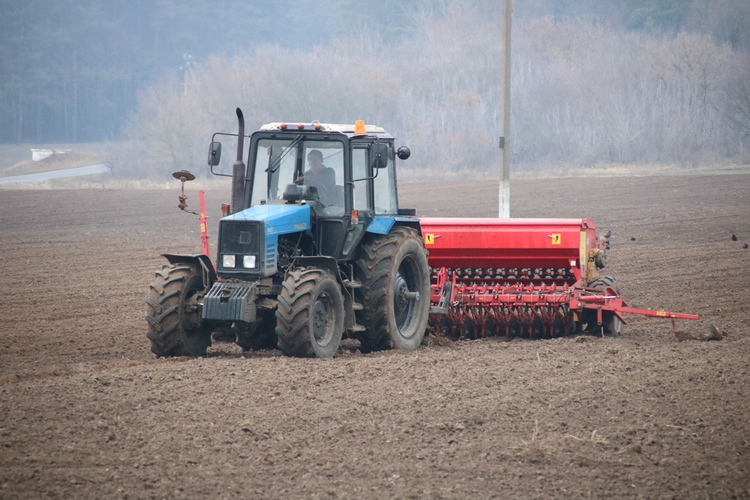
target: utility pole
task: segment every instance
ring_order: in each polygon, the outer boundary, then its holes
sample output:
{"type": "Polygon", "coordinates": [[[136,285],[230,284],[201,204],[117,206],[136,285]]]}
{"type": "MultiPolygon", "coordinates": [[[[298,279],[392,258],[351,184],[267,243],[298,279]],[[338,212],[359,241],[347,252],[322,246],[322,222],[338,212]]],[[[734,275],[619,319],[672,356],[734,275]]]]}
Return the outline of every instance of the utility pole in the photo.
{"type": "Polygon", "coordinates": [[[195,67],[196,63],[192,55],[188,54],[182,54],[183,64],[178,68],[183,74],[183,95],[187,96],[189,92],[189,85],[188,81],[192,68],[195,67]]]}
{"type": "Polygon", "coordinates": [[[511,56],[511,28],[512,0],[504,0],[502,22],[502,41],[501,45],[502,63],[501,77],[502,87],[501,91],[500,134],[499,142],[500,154],[501,177],[499,195],[499,218],[510,218],[510,158],[511,154],[509,137],[510,133],[511,56]]]}

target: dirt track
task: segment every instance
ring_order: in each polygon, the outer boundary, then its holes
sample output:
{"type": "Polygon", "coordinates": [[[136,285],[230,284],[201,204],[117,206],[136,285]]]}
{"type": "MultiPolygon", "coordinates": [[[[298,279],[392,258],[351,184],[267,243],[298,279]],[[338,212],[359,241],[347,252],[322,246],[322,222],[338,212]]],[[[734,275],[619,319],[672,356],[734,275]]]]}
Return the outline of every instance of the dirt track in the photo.
{"type": "MultiPolygon", "coordinates": [[[[727,334],[720,342],[676,341],[668,321],[630,316],[624,335],[616,338],[581,337],[542,341],[489,339],[451,343],[433,337],[419,350],[360,355],[351,342],[332,360],[282,358],[276,350],[244,355],[231,344],[215,344],[206,358],[155,360],[145,337],[143,298],[161,252],[197,252],[200,248],[197,219],[176,210],[178,187],[171,191],[76,190],[53,191],[0,191],[0,251],[3,256],[0,336],[0,497],[161,498],[165,497],[532,498],[749,498],[750,490],[750,250],[741,247],[750,241],[750,175],[538,180],[512,182],[513,217],[588,217],[613,234],[608,273],[617,277],[630,306],[701,313],[703,320],[677,322],[681,329],[699,334],[712,323],[727,334]]],[[[498,209],[495,183],[449,183],[400,185],[401,205],[416,207],[421,215],[494,216],[498,209]]],[[[218,205],[228,201],[229,190],[206,192],[214,243],[218,205]]],[[[197,194],[189,191],[191,207],[197,207],[197,194]]]]}

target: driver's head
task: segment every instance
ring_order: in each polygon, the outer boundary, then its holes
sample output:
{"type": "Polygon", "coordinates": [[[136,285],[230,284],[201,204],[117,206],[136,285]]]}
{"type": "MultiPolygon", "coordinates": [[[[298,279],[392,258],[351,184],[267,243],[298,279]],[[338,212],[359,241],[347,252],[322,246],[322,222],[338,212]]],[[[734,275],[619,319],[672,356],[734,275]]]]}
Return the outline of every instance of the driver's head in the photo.
{"type": "Polygon", "coordinates": [[[315,171],[319,170],[323,164],[323,157],[322,153],[318,150],[311,150],[307,156],[308,163],[311,169],[315,171]]]}

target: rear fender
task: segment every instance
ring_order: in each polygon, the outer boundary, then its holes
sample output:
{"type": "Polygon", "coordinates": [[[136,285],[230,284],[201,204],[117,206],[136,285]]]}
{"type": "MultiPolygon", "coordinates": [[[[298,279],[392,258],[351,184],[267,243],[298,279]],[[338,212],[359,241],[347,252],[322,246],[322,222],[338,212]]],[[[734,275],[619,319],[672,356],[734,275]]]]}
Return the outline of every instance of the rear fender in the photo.
{"type": "Polygon", "coordinates": [[[396,225],[400,225],[408,227],[415,229],[420,236],[423,236],[421,226],[419,220],[420,219],[412,218],[398,217],[395,219],[396,225]]]}
{"type": "Polygon", "coordinates": [[[203,254],[190,255],[186,254],[160,254],[167,259],[171,265],[183,263],[188,264],[202,271],[204,286],[206,289],[210,288],[217,279],[217,276],[213,265],[210,259],[207,255],[203,254]]]}
{"type": "Polygon", "coordinates": [[[419,219],[411,217],[376,216],[368,226],[366,231],[370,233],[379,234],[383,235],[388,234],[395,225],[400,225],[415,228],[421,237],[422,233],[419,219]]]}

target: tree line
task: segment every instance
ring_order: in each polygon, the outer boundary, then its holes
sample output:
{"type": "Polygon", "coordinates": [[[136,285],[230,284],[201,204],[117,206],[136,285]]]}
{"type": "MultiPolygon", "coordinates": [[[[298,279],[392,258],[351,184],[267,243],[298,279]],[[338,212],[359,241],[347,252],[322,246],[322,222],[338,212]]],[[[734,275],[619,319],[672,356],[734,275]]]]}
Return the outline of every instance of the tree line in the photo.
{"type": "MultiPolygon", "coordinates": [[[[452,2],[443,4],[442,16],[426,9],[412,13],[411,35],[392,42],[357,32],[310,50],[289,50],[276,46],[263,46],[234,55],[211,57],[182,78],[174,76],[152,86],[141,95],[138,108],[125,130],[130,144],[138,145],[138,153],[119,164],[128,166],[128,176],[160,176],[179,168],[203,169],[205,150],[212,131],[235,131],[234,107],[242,107],[250,131],[270,121],[305,122],[351,122],[356,119],[383,126],[414,151],[407,167],[443,176],[496,171],[499,128],[500,60],[499,7],[489,10],[478,3],[452,2]]],[[[510,140],[515,168],[535,168],[539,165],[578,166],[625,163],[695,165],[710,162],[745,161],[750,157],[750,60],[747,50],[704,32],[634,30],[586,17],[527,16],[514,22],[512,84],[512,131],[510,140]]]]}
{"type": "MultiPolygon", "coordinates": [[[[386,0],[382,2],[283,0],[272,2],[232,0],[29,0],[6,3],[0,11],[0,69],[0,142],[62,142],[120,140],[111,160],[122,175],[159,177],[175,169],[200,166],[212,131],[234,131],[234,107],[244,108],[249,130],[271,120],[349,122],[358,118],[384,126],[416,151],[410,163],[427,170],[453,172],[491,170],[497,160],[501,2],[486,0],[386,0]]],[[[514,4],[511,148],[517,165],[655,162],[684,164],[747,158],[750,144],[750,3],[743,0],[530,0],[514,4]]]]}

